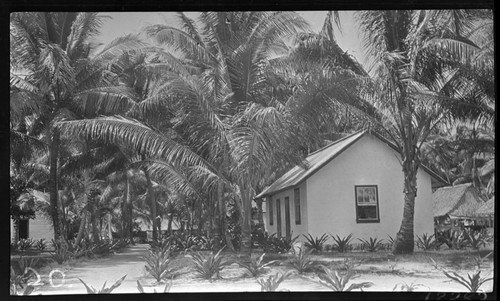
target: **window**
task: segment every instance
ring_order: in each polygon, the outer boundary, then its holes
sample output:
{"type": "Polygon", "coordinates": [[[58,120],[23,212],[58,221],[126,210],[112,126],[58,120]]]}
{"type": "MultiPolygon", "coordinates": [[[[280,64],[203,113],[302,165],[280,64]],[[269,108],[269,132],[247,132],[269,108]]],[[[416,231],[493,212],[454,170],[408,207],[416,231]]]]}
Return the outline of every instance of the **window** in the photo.
{"type": "Polygon", "coordinates": [[[358,223],[375,223],[380,221],[379,217],[378,200],[378,189],[376,185],[368,185],[366,186],[355,186],[356,213],[356,218],[358,223]]]}
{"type": "Polygon", "coordinates": [[[288,196],[284,198],[285,206],[285,233],[286,237],[290,237],[291,236],[291,232],[290,217],[290,205],[289,198],[288,196]]]}
{"type": "Polygon", "coordinates": [[[277,221],[277,237],[281,237],[281,210],[280,199],[277,199],[276,202],[277,221]]]}
{"type": "Polygon", "coordinates": [[[274,218],[273,220],[274,214],[273,209],[273,203],[271,195],[269,198],[268,196],[268,203],[269,219],[269,225],[273,225],[274,223],[274,218]]]}
{"type": "Polygon", "coordinates": [[[301,225],[301,221],[300,202],[300,190],[301,189],[298,188],[294,189],[294,199],[295,217],[295,224],[299,225],[300,223],[301,225]]]}

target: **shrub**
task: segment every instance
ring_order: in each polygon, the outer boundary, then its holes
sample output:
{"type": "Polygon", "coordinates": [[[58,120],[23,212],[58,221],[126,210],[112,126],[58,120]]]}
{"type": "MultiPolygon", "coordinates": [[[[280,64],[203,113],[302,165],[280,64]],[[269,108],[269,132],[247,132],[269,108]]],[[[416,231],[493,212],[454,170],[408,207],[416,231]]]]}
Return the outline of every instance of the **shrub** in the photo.
{"type": "Polygon", "coordinates": [[[388,236],[387,241],[387,249],[390,250],[391,250],[394,243],[394,238],[392,236],[388,235],[386,236],[388,236]]]}
{"type": "Polygon", "coordinates": [[[267,267],[279,261],[277,260],[270,261],[266,263],[263,262],[263,261],[265,254],[264,252],[259,258],[255,259],[250,259],[250,262],[241,261],[237,262],[239,266],[240,266],[244,268],[249,272],[251,276],[256,277],[263,273],[267,267]]]}
{"type": "Polygon", "coordinates": [[[425,233],[421,235],[423,236],[417,236],[417,240],[416,243],[417,247],[425,251],[433,249],[436,249],[436,242],[434,238],[434,235],[430,235],[430,236],[426,233],[425,233]]]}
{"type": "Polygon", "coordinates": [[[87,285],[82,279],[78,278],[86,288],[88,294],[109,294],[115,289],[120,286],[123,281],[126,277],[128,275],[125,275],[117,281],[112,285],[110,287],[106,287],[106,282],[108,281],[105,281],[101,289],[97,289],[90,285],[87,285]]]}
{"type": "Polygon", "coordinates": [[[438,234],[437,239],[439,244],[445,244],[447,245],[449,249],[460,250],[466,248],[469,243],[466,239],[463,231],[454,231],[448,230],[450,231],[445,231],[438,234]]]}
{"type": "MultiPolygon", "coordinates": [[[[165,293],[169,292],[172,286],[172,279],[170,283],[166,283],[164,289],[163,288],[163,293],[165,293]]],[[[139,280],[137,280],[137,288],[140,293],[146,293],[144,289],[139,280]]],[[[153,292],[156,293],[157,293],[156,289],[153,289],[153,292]]]]}
{"type": "Polygon", "coordinates": [[[292,271],[288,271],[284,274],[277,273],[274,275],[272,275],[265,279],[261,279],[257,280],[261,287],[261,291],[264,292],[268,292],[277,291],[279,285],[293,273],[292,271]]]}
{"type": "Polygon", "coordinates": [[[478,231],[469,230],[465,230],[463,234],[465,239],[468,243],[473,249],[478,250],[481,246],[481,244],[484,248],[486,245],[490,240],[491,239],[486,230],[478,231]]]}
{"type": "Polygon", "coordinates": [[[336,236],[330,235],[334,241],[334,249],[335,249],[339,252],[343,253],[346,252],[352,248],[351,241],[353,237],[353,234],[350,234],[344,237],[341,237],[337,235],[336,236]]]}
{"type": "Polygon", "coordinates": [[[36,249],[40,251],[44,251],[46,249],[47,245],[47,243],[45,239],[43,237],[42,239],[38,239],[40,240],[35,241],[34,245],[36,249]]]}
{"type": "Polygon", "coordinates": [[[55,251],[51,253],[51,257],[59,264],[61,264],[68,260],[72,258],[73,254],[69,251],[68,246],[65,242],[61,240],[57,241],[53,239],[52,238],[52,243],[54,247],[55,251]]]}
{"type": "Polygon", "coordinates": [[[394,286],[393,290],[394,292],[397,288],[398,290],[399,291],[412,292],[416,290],[417,288],[422,287],[429,289],[428,287],[422,284],[415,284],[413,281],[411,284],[407,284],[407,283],[403,281],[402,283],[399,283],[394,286]],[[399,290],[398,288],[399,286],[399,290]]]}
{"type": "Polygon", "coordinates": [[[369,252],[376,252],[383,244],[383,240],[378,240],[380,239],[370,237],[367,241],[367,239],[357,239],[361,241],[363,249],[368,251],[369,252]]]}
{"type": "Polygon", "coordinates": [[[219,279],[219,273],[225,266],[230,265],[228,261],[223,262],[222,247],[215,255],[212,251],[207,257],[200,253],[196,253],[191,256],[193,261],[195,265],[195,269],[202,278],[211,280],[215,274],[219,279]]]}
{"type": "Polygon", "coordinates": [[[318,275],[320,279],[320,283],[325,286],[335,291],[339,292],[346,291],[350,291],[358,289],[363,290],[363,288],[371,287],[374,284],[370,282],[353,283],[347,286],[352,279],[359,277],[358,275],[355,275],[354,271],[348,270],[346,274],[341,275],[335,270],[326,267],[322,265],[322,270],[323,268],[324,273],[319,273],[318,275]]]}
{"type": "Polygon", "coordinates": [[[493,251],[490,252],[484,256],[480,256],[480,255],[470,257],[471,260],[474,264],[476,269],[480,270],[482,266],[486,259],[493,254],[493,251]]]}
{"type": "Polygon", "coordinates": [[[32,239],[28,238],[29,239],[20,239],[18,242],[18,247],[19,251],[25,251],[29,249],[34,245],[34,241],[32,239]]]}
{"type": "Polygon", "coordinates": [[[467,288],[470,292],[475,293],[479,291],[481,286],[486,282],[494,279],[492,278],[483,278],[480,276],[481,270],[476,270],[472,275],[468,273],[466,278],[460,275],[455,272],[451,272],[451,273],[444,271],[443,272],[447,277],[456,282],[462,285],[467,288]]]}
{"type": "Polygon", "coordinates": [[[292,249],[295,242],[299,236],[291,237],[276,237],[275,233],[268,235],[266,232],[262,240],[259,244],[263,247],[264,252],[268,253],[272,253],[285,254],[289,252],[291,248],[292,249]]]}
{"type": "Polygon", "coordinates": [[[356,266],[357,267],[361,265],[362,261],[361,259],[350,258],[348,257],[344,257],[344,259],[341,265],[341,269],[349,271],[349,270],[353,270],[356,266]]]}
{"type": "Polygon", "coordinates": [[[321,253],[323,249],[323,247],[328,238],[327,234],[326,233],[319,237],[314,237],[310,234],[307,235],[309,236],[303,235],[306,239],[307,240],[305,244],[306,247],[314,253],[321,253]]]}
{"type": "Polygon", "coordinates": [[[311,269],[311,268],[314,263],[314,261],[312,260],[310,255],[312,251],[311,250],[307,251],[306,252],[302,246],[301,248],[300,246],[298,254],[294,248],[292,248],[293,252],[293,256],[287,264],[290,267],[296,270],[300,274],[301,274],[311,269]]]}
{"type": "Polygon", "coordinates": [[[30,285],[25,286],[33,275],[40,281],[40,276],[34,270],[38,262],[38,258],[33,258],[29,259],[25,257],[19,257],[19,259],[11,262],[10,269],[10,290],[11,294],[18,295],[18,288],[25,289],[23,295],[32,293],[29,290],[30,285]]]}
{"type": "Polygon", "coordinates": [[[172,260],[168,251],[163,251],[159,249],[151,249],[144,258],[147,264],[146,264],[145,268],[148,273],[155,278],[157,282],[159,282],[166,277],[171,275],[176,269],[172,268],[172,260]]]}

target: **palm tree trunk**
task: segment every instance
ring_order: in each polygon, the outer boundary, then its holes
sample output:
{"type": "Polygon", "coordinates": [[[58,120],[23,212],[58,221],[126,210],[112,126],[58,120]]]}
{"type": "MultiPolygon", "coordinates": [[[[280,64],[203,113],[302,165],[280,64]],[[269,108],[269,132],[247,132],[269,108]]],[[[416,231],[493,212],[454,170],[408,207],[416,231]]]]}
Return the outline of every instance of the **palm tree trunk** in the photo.
{"type": "Polygon", "coordinates": [[[249,189],[245,188],[240,190],[242,197],[242,209],[241,215],[242,219],[241,230],[240,252],[246,255],[250,256],[251,254],[251,200],[250,196],[249,189]]]}
{"type": "Polygon", "coordinates": [[[154,195],[151,178],[147,170],[145,168],[143,171],[145,175],[147,183],[148,197],[148,202],[150,205],[151,210],[152,230],[152,234],[154,243],[158,242],[158,235],[157,228],[158,228],[157,224],[158,224],[157,218],[156,201],[154,195]]]}
{"type": "Polygon", "coordinates": [[[54,129],[52,137],[52,142],[50,146],[50,166],[49,183],[50,205],[50,214],[52,219],[54,232],[54,239],[58,241],[63,232],[61,228],[59,213],[58,198],[58,183],[57,170],[58,156],[60,140],[60,135],[58,131],[54,129]]]}
{"type": "Polygon", "coordinates": [[[405,254],[412,253],[414,249],[414,214],[415,200],[417,192],[417,181],[416,177],[418,169],[416,160],[406,160],[403,162],[404,184],[404,206],[403,217],[399,232],[397,234],[392,249],[392,254],[405,254]]]}
{"type": "Polygon", "coordinates": [[[231,251],[235,253],[235,249],[232,243],[231,237],[230,236],[228,232],[227,234],[226,228],[227,230],[226,221],[226,205],[223,196],[223,191],[224,187],[222,183],[219,183],[217,192],[218,194],[218,202],[220,229],[219,227],[220,233],[220,235],[225,237],[226,244],[231,251]]]}
{"type": "Polygon", "coordinates": [[[128,176],[126,179],[126,189],[127,193],[126,196],[126,200],[128,215],[128,233],[131,245],[132,244],[134,244],[133,235],[133,207],[131,198],[130,187],[130,182],[128,176]]]}
{"type": "MultiPolygon", "coordinates": [[[[73,247],[75,248],[80,244],[84,234],[85,227],[88,211],[85,209],[83,213],[83,217],[81,219],[78,234],[77,236],[73,247]]],[[[86,193],[84,197],[85,199],[86,197],[86,193]]]]}
{"type": "Polygon", "coordinates": [[[261,199],[256,200],[256,201],[258,216],[259,227],[262,227],[262,230],[264,227],[263,215],[262,204],[263,203],[262,199],[261,199]]]}

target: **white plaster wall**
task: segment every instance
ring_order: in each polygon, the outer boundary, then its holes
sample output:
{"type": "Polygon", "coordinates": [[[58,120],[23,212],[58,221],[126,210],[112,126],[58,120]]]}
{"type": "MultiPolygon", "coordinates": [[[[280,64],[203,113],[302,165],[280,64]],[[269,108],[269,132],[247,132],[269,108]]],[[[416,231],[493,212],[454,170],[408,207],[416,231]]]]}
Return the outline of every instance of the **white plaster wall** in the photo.
{"type": "Polygon", "coordinates": [[[281,228],[283,237],[286,233],[286,227],[284,198],[288,196],[290,200],[290,226],[291,232],[293,237],[299,235],[308,233],[308,217],[306,197],[307,197],[306,182],[303,182],[297,186],[279,193],[273,195],[272,197],[274,209],[273,212],[274,216],[273,221],[274,221],[273,225],[269,225],[269,216],[270,212],[269,207],[269,202],[266,200],[264,217],[265,227],[266,230],[269,234],[276,233],[277,229],[277,217],[276,200],[280,198],[281,208],[281,220],[282,224],[281,228]],[[300,188],[300,202],[301,218],[301,222],[298,226],[295,222],[295,210],[293,194],[295,188],[300,188]]]}
{"type": "MultiPolygon", "coordinates": [[[[403,175],[401,165],[396,157],[397,152],[375,137],[370,135],[365,135],[309,178],[307,179],[308,221],[308,232],[314,236],[319,236],[325,233],[343,236],[353,233],[355,239],[360,238],[377,237],[385,240],[388,234],[394,237],[400,227],[403,210],[403,175]],[[378,185],[379,211],[380,223],[356,223],[355,194],[355,185],[378,185]]],[[[424,233],[433,233],[432,201],[431,180],[430,176],[420,169],[417,178],[418,191],[415,207],[415,236],[424,233]]]]}

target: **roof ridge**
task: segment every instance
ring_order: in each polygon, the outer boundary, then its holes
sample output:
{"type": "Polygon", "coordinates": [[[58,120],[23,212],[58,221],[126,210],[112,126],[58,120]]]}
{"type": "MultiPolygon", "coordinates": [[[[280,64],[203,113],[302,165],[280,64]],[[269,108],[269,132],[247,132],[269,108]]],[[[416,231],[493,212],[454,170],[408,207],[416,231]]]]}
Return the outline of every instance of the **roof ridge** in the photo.
{"type": "Polygon", "coordinates": [[[348,135],[332,142],[321,148],[308,154],[306,158],[306,159],[312,155],[313,155],[326,149],[332,146],[349,138],[361,132],[366,132],[366,130],[362,129],[348,135]]]}

